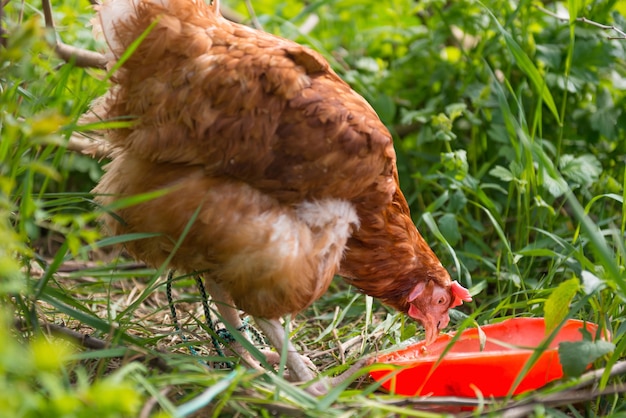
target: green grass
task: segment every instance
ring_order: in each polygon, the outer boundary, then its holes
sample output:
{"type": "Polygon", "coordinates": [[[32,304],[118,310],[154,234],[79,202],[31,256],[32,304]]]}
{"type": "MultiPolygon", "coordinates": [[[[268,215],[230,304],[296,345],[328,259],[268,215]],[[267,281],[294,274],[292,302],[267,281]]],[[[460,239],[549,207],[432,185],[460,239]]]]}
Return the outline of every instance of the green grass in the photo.
{"type": "MultiPolygon", "coordinates": [[[[619,0],[556,2],[563,10],[577,10],[568,20],[557,20],[528,1],[395,1],[391,2],[323,0],[304,5],[300,0],[275,0],[252,3],[264,29],[312,45],[327,57],[338,73],[371,102],[395,136],[401,182],[415,221],[453,276],[471,289],[475,301],[451,312],[451,329],[490,324],[512,317],[545,317],[556,325],[571,317],[598,322],[611,336],[613,347],[585,343],[564,354],[565,367],[573,375],[534,394],[511,398],[516,405],[531,404],[524,416],[616,416],[626,412],[623,394],[577,393],[581,402],[563,406],[550,403],[580,382],[578,368],[583,349],[604,373],[594,388],[609,391],[624,380],[623,374],[610,375],[626,354],[626,245],[626,40],[607,40],[613,33],[574,20],[577,16],[626,29],[626,8],[619,0]],[[313,13],[321,20],[306,34],[299,29],[313,13]]],[[[366,375],[317,399],[271,372],[261,374],[237,365],[234,370],[206,367],[204,362],[223,362],[213,349],[197,289],[190,277],[177,279],[173,292],[183,333],[173,328],[162,272],[142,267],[125,258],[117,244],[140,237],[101,238],[95,220],[99,214],[88,193],[101,174],[101,162],[66,149],[67,141],[91,101],[106,91],[105,72],[75,68],[60,61],[48,44],[53,34],[44,31],[38,3],[8,2],[3,11],[8,44],[0,53],[0,329],[0,408],[13,416],[272,416],[436,416],[443,412],[422,399],[408,399],[384,393],[366,375]],[[46,321],[94,337],[91,350],[58,328],[51,337],[42,327],[46,321]]],[[[289,322],[293,342],[324,374],[335,375],[357,359],[420,339],[421,331],[412,321],[336,280],[323,298],[289,322]]],[[[93,14],[85,0],[66,0],[54,7],[58,35],[68,44],[90,49],[97,48],[85,24],[93,14]]],[[[485,400],[474,412],[497,415],[506,402],[485,400]]],[[[244,3],[229,2],[243,16],[249,16],[244,3]]]]}

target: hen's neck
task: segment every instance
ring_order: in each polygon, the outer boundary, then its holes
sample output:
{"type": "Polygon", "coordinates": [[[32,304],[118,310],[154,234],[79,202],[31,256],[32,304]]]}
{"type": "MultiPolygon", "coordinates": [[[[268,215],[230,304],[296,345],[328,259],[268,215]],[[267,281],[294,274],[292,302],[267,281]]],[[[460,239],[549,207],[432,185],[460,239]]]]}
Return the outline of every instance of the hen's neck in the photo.
{"type": "Polygon", "coordinates": [[[397,191],[393,200],[383,211],[371,212],[361,209],[359,213],[361,225],[348,242],[348,247],[341,265],[340,274],[363,292],[377,298],[401,311],[406,311],[408,307],[407,296],[419,281],[432,280],[443,286],[449,284],[449,276],[432,250],[422,237],[411,219],[407,203],[400,191],[397,191]]]}

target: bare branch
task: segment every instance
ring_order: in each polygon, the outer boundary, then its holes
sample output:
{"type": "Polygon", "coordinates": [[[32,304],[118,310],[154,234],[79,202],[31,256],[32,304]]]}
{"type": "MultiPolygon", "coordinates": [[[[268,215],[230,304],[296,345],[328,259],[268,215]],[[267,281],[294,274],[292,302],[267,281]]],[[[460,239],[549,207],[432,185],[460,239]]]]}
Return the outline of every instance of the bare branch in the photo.
{"type": "Polygon", "coordinates": [[[67,62],[72,62],[75,66],[85,68],[94,68],[105,69],[107,61],[104,55],[93,51],[77,48],[59,41],[58,41],[55,49],[60,58],[67,62]]]}
{"type": "MultiPolygon", "coordinates": [[[[46,322],[40,322],[39,325],[42,330],[49,334],[63,337],[84,348],[95,350],[101,350],[111,347],[108,342],[92,337],[89,335],[72,330],[64,326],[46,322]]],[[[155,367],[164,372],[170,371],[170,368],[163,358],[150,354],[145,354],[144,348],[139,350],[135,349],[127,348],[127,355],[132,355],[135,361],[147,361],[151,366],[155,367]]],[[[15,328],[21,331],[28,329],[27,322],[21,319],[16,319],[14,323],[15,328]]]]}
{"type": "Polygon", "coordinates": [[[626,385],[617,384],[609,388],[600,391],[593,389],[572,391],[570,390],[542,397],[537,401],[522,405],[510,407],[503,410],[496,411],[502,414],[498,415],[506,418],[522,418],[528,416],[535,408],[537,404],[555,407],[590,401],[594,400],[602,396],[616,395],[626,393],[626,385]]]}
{"type": "Polygon", "coordinates": [[[321,351],[317,350],[306,353],[307,356],[312,360],[327,355],[336,351],[343,351],[343,355],[353,346],[361,342],[364,338],[360,335],[352,338],[346,341],[345,343],[336,345],[326,350],[321,351]]]}
{"type": "MultiPolygon", "coordinates": [[[[107,61],[103,54],[96,52],[78,48],[64,43],[58,39],[58,34],[54,33],[57,39],[55,49],[60,58],[67,62],[72,62],[76,67],[91,68],[96,68],[105,69],[107,61]]],[[[50,0],[42,0],[42,6],[44,17],[45,26],[54,30],[55,28],[50,0]]],[[[233,21],[240,21],[241,17],[229,11],[225,13],[226,17],[233,21]]],[[[262,27],[257,19],[253,9],[250,9],[254,26],[262,27]]],[[[94,0],[89,0],[92,5],[98,5],[100,1],[94,0]]],[[[0,28],[0,34],[2,33],[0,28]]],[[[0,16],[1,18],[1,9],[0,16]]]]}
{"type": "Polygon", "coordinates": [[[249,14],[251,18],[252,24],[254,28],[259,30],[263,30],[263,28],[257,17],[256,13],[252,5],[250,0],[245,0],[245,4],[249,14]]]}
{"type": "Polygon", "coordinates": [[[576,19],[578,21],[592,25],[602,29],[608,30],[612,30],[616,32],[621,36],[617,37],[608,37],[607,39],[613,40],[618,39],[626,39],[626,32],[625,32],[613,25],[606,25],[595,22],[590,20],[585,17],[581,17],[576,19]]]}
{"type": "MultiPolygon", "coordinates": [[[[626,40],[626,32],[619,28],[613,25],[607,25],[596,22],[589,19],[585,17],[579,17],[574,20],[584,23],[606,30],[613,30],[620,36],[616,37],[607,37],[607,39],[612,40],[626,40]]],[[[562,16],[545,8],[540,6],[536,6],[538,10],[554,18],[562,21],[569,22],[570,20],[569,16],[562,16]]]]}
{"type": "Polygon", "coordinates": [[[73,133],[67,144],[67,149],[93,158],[99,160],[110,157],[111,148],[107,142],[100,138],[89,138],[79,133],[73,133]]]}
{"type": "MultiPolygon", "coordinates": [[[[592,385],[598,382],[602,377],[606,370],[606,367],[601,369],[593,370],[586,373],[580,377],[580,383],[570,389],[578,389],[592,385]]],[[[609,375],[611,377],[622,375],[626,375],[626,361],[622,361],[616,363],[611,367],[609,375]]]]}
{"type": "Polygon", "coordinates": [[[75,46],[68,45],[59,40],[55,28],[52,13],[52,8],[49,0],[42,0],[42,7],[44,16],[45,26],[55,31],[56,44],[55,49],[56,52],[60,58],[67,62],[71,62],[78,67],[91,68],[96,68],[105,69],[106,63],[107,61],[104,55],[99,53],[74,47],[75,46]]]}
{"type": "Polygon", "coordinates": [[[49,28],[50,28],[54,29],[54,25],[51,5],[49,0],[42,0],[42,6],[44,17],[45,26],[49,28]]]}
{"type": "MultiPolygon", "coordinates": [[[[105,140],[103,135],[97,132],[91,132],[87,133],[79,132],[73,132],[66,145],[67,150],[85,155],[93,158],[99,160],[110,157],[111,156],[112,148],[106,140],[105,140]]],[[[25,118],[18,118],[18,121],[25,122],[25,118]]]]}
{"type": "Polygon", "coordinates": [[[65,337],[84,348],[96,350],[101,350],[107,348],[108,344],[104,341],[86,334],[75,331],[64,326],[46,322],[40,324],[41,328],[48,333],[52,335],[56,335],[65,337]]]}

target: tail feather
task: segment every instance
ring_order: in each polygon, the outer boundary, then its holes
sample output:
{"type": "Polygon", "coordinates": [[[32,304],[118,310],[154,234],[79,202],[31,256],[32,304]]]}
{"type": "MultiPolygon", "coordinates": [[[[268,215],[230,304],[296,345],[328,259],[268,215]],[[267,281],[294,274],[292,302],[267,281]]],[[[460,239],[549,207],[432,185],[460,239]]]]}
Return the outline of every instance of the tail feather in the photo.
{"type": "Polygon", "coordinates": [[[102,33],[111,51],[115,57],[119,57],[128,47],[134,39],[130,39],[124,35],[124,28],[130,28],[139,16],[141,8],[155,6],[163,10],[167,13],[181,18],[188,14],[190,10],[194,10],[190,13],[206,13],[207,10],[215,16],[221,17],[219,9],[219,0],[212,0],[210,5],[207,7],[203,0],[105,0],[100,6],[96,6],[98,13],[99,19],[94,19],[93,23],[96,36],[102,33]],[[183,9],[187,9],[186,13],[183,9]]]}
{"type": "Polygon", "coordinates": [[[101,31],[112,53],[118,57],[123,53],[128,46],[119,35],[119,28],[128,23],[132,18],[137,16],[137,7],[142,0],[108,0],[99,6],[99,18],[94,25],[95,30],[101,31]]]}

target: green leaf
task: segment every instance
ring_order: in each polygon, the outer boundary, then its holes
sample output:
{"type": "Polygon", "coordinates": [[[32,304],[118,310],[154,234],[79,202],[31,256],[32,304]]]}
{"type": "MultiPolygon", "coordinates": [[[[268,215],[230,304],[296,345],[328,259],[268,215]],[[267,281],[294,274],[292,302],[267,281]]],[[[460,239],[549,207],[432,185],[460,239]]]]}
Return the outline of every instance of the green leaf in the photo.
{"type": "Polygon", "coordinates": [[[464,103],[453,103],[451,104],[446,106],[445,108],[445,112],[448,116],[451,121],[453,121],[459,117],[463,115],[463,114],[467,109],[467,105],[464,103]]]}
{"type": "Polygon", "coordinates": [[[456,190],[455,192],[450,195],[448,210],[453,213],[459,213],[467,204],[467,198],[464,193],[460,190],[456,190]]]}
{"type": "Polygon", "coordinates": [[[465,150],[457,150],[457,151],[446,153],[441,153],[441,160],[446,169],[450,172],[454,174],[455,179],[459,180],[463,180],[467,176],[469,169],[467,158],[467,154],[465,150]]]}
{"type": "Polygon", "coordinates": [[[461,235],[459,230],[459,226],[455,215],[451,213],[445,213],[439,220],[439,226],[440,230],[448,242],[451,246],[455,246],[461,239],[461,235]]]}
{"type": "Polygon", "coordinates": [[[44,163],[40,161],[32,161],[24,166],[28,167],[31,170],[51,179],[57,181],[61,180],[61,177],[57,170],[49,165],[44,163]]]}
{"type": "Polygon", "coordinates": [[[505,182],[511,182],[515,178],[511,171],[510,171],[506,168],[499,165],[498,165],[489,171],[489,174],[505,182]]]}
{"type": "Polygon", "coordinates": [[[461,265],[456,253],[450,244],[446,240],[440,230],[431,213],[426,211],[422,216],[423,220],[430,230],[439,240],[443,241],[445,245],[449,251],[452,258],[454,262],[454,266],[457,272],[461,272],[461,265]]]}
{"type": "Polygon", "coordinates": [[[545,302],[544,309],[546,332],[548,334],[554,330],[566,317],[569,311],[569,307],[570,303],[580,287],[579,282],[577,278],[573,278],[562,283],[555,289],[545,302]]]}
{"type": "Polygon", "coordinates": [[[559,197],[566,193],[569,188],[567,183],[561,176],[553,177],[551,173],[548,172],[548,170],[542,169],[541,171],[543,182],[543,187],[554,197],[559,197]]]}
{"type": "Polygon", "coordinates": [[[602,172],[602,166],[596,157],[590,154],[585,154],[575,158],[573,155],[566,154],[561,157],[559,163],[559,167],[564,177],[575,182],[578,186],[586,187],[598,181],[599,177],[602,172]]]}
{"type": "Polygon", "coordinates": [[[393,123],[396,112],[396,106],[392,98],[387,95],[383,94],[379,94],[376,98],[372,104],[381,120],[385,123],[389,124],[393,123]]]}
{"type": "Polygon", "coordinates": [[[611,352],[615,349],[615,345],[609,342],[601,340],[595,341],[561,342],[558,349],[560,361],[564,372],[567,376],[576,377],[580,376],[587,368],[589,364],[604,355],[611,352]]]}
{"type": "Polygon", "coordinates": [[[417,325],[413,322],[409,322],[411,323],[406,323],[402,330],[400,337],[400,341],[404,341],[415,336],[417,332],[417,325]]]}
{"type": "Polygon", "coordinates": [[[536,46],[537,54],[537,58],[546,64],[550,68],[554,69],[558,69],[561,64],[562,60],[562,47],[559,45],[553,45],[551,44],[541,45],[540,44],[536,46]]]}
{"type": "Polygon", "coordinates": [[[46,136],[58,132],[62,125],[66,123],[67,119],[56,113],[51,112],[44,112],[33,117],[26,121],[30,130],[31,136],[46,136]]]}
{"type": "Polygon", "coordinates": [[[596,104],[597,108],[590,118],[591,125],[594,129],[607,138],[610,139],[614,138],[618,119],[622,112],[620,108],[615,106],[610,92],[605,87],[598,92],[596,104]]]}

